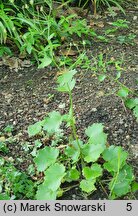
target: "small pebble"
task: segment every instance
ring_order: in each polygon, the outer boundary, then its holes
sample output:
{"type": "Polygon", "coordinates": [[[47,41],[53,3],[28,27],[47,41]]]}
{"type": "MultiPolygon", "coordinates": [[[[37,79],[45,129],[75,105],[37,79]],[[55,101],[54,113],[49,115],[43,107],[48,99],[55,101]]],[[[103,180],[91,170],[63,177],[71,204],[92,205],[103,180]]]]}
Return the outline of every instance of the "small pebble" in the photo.
{"type": "Polygon", "coordinates": [[[59,104],[58,108],[63,109],[65,108],[65,103],[60,103],[62,104],[59,104]]]}
{"type": "Polygon", "coordinates": [[[113,137],[117,137],[118,135],[115,133],[114,132],[113,137]]]}
{"type": "Polygon", "coordinates": [[[97,108],[92,108],[92,112],[96,112],[97,110],[97,108]]]}
{"type": "Polygon", "coordinates": [[[119,134],[123,134],[125,132],[121,129],[119,129],[118,132],[119,134]]]}
{"type": "Polygon", "coordinates": [[[121,119],[119,123],[120,124],[122,125],[123,124],[123,120],[121,119]]]}
{"type": "Polygon", "coordinates": [[[74,198],[75,200],[76,196],[75,193],[74,195],[73,193],[72,198],[74,198]]]}
{"type": "Polygon", "coordinates": [[[133,19],[134,21],[137,20],[137,16],[134,16],[133,19]]]}
{"type": "Polygon", "coordinates": [[[130,139],[130,136],[128,135],[127,134],[126,139],[130,139]]]}

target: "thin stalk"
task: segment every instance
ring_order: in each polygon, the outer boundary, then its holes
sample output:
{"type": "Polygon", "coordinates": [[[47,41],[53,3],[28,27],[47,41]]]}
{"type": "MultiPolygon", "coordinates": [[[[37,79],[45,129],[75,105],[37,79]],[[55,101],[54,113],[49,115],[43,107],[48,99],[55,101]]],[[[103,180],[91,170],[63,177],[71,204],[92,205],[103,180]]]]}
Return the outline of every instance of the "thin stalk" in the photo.
{"type": "MultiPolygon", "coordinates": [[[[79,146],[78,135],[77,137],[76,127],[74,121],[74,116],[73,103],[72,94],[70,90],[69,90],[69,94],[70,104],[71,118],[71,122],[70,122],[73,134],[73,135],[76,140],[79,146]]],[[[69,86],[67,87],[69,88],[69,86]]]]}
{"type": "Polygon", "coordinates": [[[138,94],[137,94],[132,90],[126,86],[118,80],[113,77],[114,76],[108,75],[106,76],[111,79],[115,82],[119,84],[119,85],[127,88],[133,95],[138,96],[138,94]]]}
{"type": "Polygon", "coordinates": [[[120,151],[118,154],[118,167],[116,175],[115,175],[113,183],[110,191],[109,198],[113,195],[112,194],[114,188],[119,174],[120,166],[120,151]]]}
{"type": "Polygon", "coordinates": [[[106,190],[103,186],[101,182],[99,180],[99,183],[103,191],[106,195],[108,198],[108,194],[106,190]]]}
{"type": "Polygon", "coordinates": [[[81,153],[81,148],[79,142],[78,136],[76,131],[76,127],[74,121],[74,115],[73,104],[72,93],[68,84],[69,94],[70,104],[71,118],[71,122],[70,123],[73,135],[77,143],[78,147],[80,151],[81,164],[83,168],[84,167],[84,163],[82,154],[81,153]]]}
{"type": "Polygon", "coordinates": [[[76,184],[75,185],[64,188],[63,189],[64,192],[66,192],[70,190],[75,187],[79,186],[79,184],[80,183],[76,184]]]}

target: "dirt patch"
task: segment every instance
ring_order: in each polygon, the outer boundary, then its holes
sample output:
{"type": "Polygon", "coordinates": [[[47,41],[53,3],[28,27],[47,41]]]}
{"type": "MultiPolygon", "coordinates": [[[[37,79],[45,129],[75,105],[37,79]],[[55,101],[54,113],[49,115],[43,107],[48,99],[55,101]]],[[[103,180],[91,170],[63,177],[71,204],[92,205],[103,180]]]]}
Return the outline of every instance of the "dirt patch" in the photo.
{"type": "MultiPolygon", "coordinates": [[[[15,147],[13,144],[9,146],[10,150],[10,156],[15,158],[18,152],[18,157],[24,158],[18,165],[20,169],[25,170],[31,162],[31,158],[23,150],[23,140],[27,139],[27,127],[31,124],[44,118],[49,111],[57,110],[63,113],[67,112],[69,107],[69,101],[65,94],[57,93],[55,89],[56,85],[55,76],[57,70],[51,67],[40,70],[33,66],[29,68],[24,69],[17,72],[11,71],[5,66],[0,66],[0,131],[7,125],[10,124],[14,125],[14,135],[19,135],[19,140],[15,147]],[[61,108],[60,104],[65,104],[65,108],[61,108]]],[[[110,92],[115,91],[119,88],[117,83],[106,80],[100,84],[96,76],[93,76],[93,71],[91,70],[86,71],[85,69],[77,68],[78,72],[76,79],[76,85],[73,92],[74,110],[75,110],[77,127],[79,136],[83,139],[86,139],[84,134],[85,128],[94,123],[99,122],[103,123],[105,127],[105,131],[108,135],[108,143],[122,146],[129,151],[129,163],[132,163],[136,177],[138,173],[138,125],[135,118],[130,110],[126,110],[120,98],[110,92]]],[[[122,55],[124,59],[123,64],[124,69],[121,76],[120,81],[137,92],[138,88],[136,80],[138,76],[137,46],[138,42],[137,38],[135,38],[135,45],[127,44],[120,45],[117,40],[117,36],[124,35],[131,33],[137,33],[137,20],[133,20],[137,13],[129,11],[125,17],[121,15],[120,17],[129,21],[129,29],[123,30],[116,33],[116,37],[112,38],[109,43],[104,43],[98,42],[88,47],[87,54],[91,60],[92,66],[98,53],[105,53],[107,58],[121,59],[122,55]]],[[[65,195],[63,199],[84,199],[83,195],[81,196],[77,187],[65,195]]],[[[104,23],[104,29],[98,30],[102,34],[112,20],[111,16],[101,19],[104,23]]],[[[95,192],[90,199],[105,198],[104,194],[95,192]]],[[[108,73],[114,73],[113,68],[110,66],[108,73]]]]}

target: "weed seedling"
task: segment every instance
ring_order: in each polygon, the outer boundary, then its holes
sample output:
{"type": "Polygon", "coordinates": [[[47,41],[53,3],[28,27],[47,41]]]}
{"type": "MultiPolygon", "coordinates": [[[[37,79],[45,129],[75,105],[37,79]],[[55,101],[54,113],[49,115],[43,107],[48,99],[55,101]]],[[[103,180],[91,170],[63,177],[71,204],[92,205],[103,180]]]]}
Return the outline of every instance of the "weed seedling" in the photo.
{"type": "Polygon", "coordinates": [[[68,138],[62,140],[52,147],[50,143],[46,146],[41,145],[41,149],[37,149],[37,154],[35,154],[34,160],[38,173],[41,172],[45,175],[38,187],[36,195],[36,199],[41,200],[52,200],[63,195],[63,193],[71,189],[74,185],[70,186],[72,182],[76,182],[75,186],[80,188],[81,191],[89,195],[97,189],[97,185],[102,185],[109,199],[115,199],[123,196],[132,191],[131,188],[134,182],[134,177],[132,169],[127,163],[126,161],[128,154],[120,147],[112,145],[107,147],[107,134],[105,134],[103,128],[105,127],[100,123],[95,123],[87,128],[86,127],[85,133],[88,137],[84,144],[82,140],[80,140],[77,133],[75,116],[74,116],[72,92],[75,85],[75,79],[73,78],[77,71],[72,69],[72,70],[67,71],[58,77],[57,81],[58,85],[57,90],[68,94],[70,102],[70,105],[68,114],[61,115],[58,111],[53,111],[48,114],[48,116],[41,121],[29,126],[28,131],[30,137],[41,135],[43,138],[48,134],[54,137],[54,135],[64,131],[60,128],[63,123],[72,130],[68,138]],[[105,171],[109,173],[109,184],[105,185],[103,180],[105,171]],[[65,188],[64,185],[65,181],[69,186],[65,188]]]}

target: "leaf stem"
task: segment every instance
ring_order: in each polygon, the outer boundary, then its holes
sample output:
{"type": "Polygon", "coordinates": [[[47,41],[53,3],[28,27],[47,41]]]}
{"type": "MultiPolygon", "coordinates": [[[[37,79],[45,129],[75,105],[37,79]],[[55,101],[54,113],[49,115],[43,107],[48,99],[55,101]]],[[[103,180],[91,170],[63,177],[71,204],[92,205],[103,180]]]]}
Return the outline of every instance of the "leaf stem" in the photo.
{"type": "Polygon", "coordinates": [[[104,193],[105,193],[107,197],[108,199],[108,194],[106,190],[100,181],[99,182],[99,183],[104,193]]]}
{"type": "Polygon", "coordinates": [[[64,188],[63,187],[64,192],[66,192],[75,187],[79,186],[79,182],[78,184],[64,188]]]}
{"type": "Polygon", "coordinates": [[[71,119],[70,124],[72,131],[72,133],[77,143],[78,147],[80,151],[81,164],[83,168],[84,167],[84,163],[82,154],[81,153],[81,148],[79,142],[78,135],[77,135],[75,123],[74,116],[73,104],[72,93],[68,84],[66,85],[68,85],[69,93],[70,105],[71,119]]]}
{"type": "Polygon", "coordinates": [[[113,197],[112,196],[113,190],[115,186],[119,173],[120,167],[120,152],[118,152],[118,165],[117,172],[114,178],[112,186],[110,191],[109,198],[113,197]]]}

